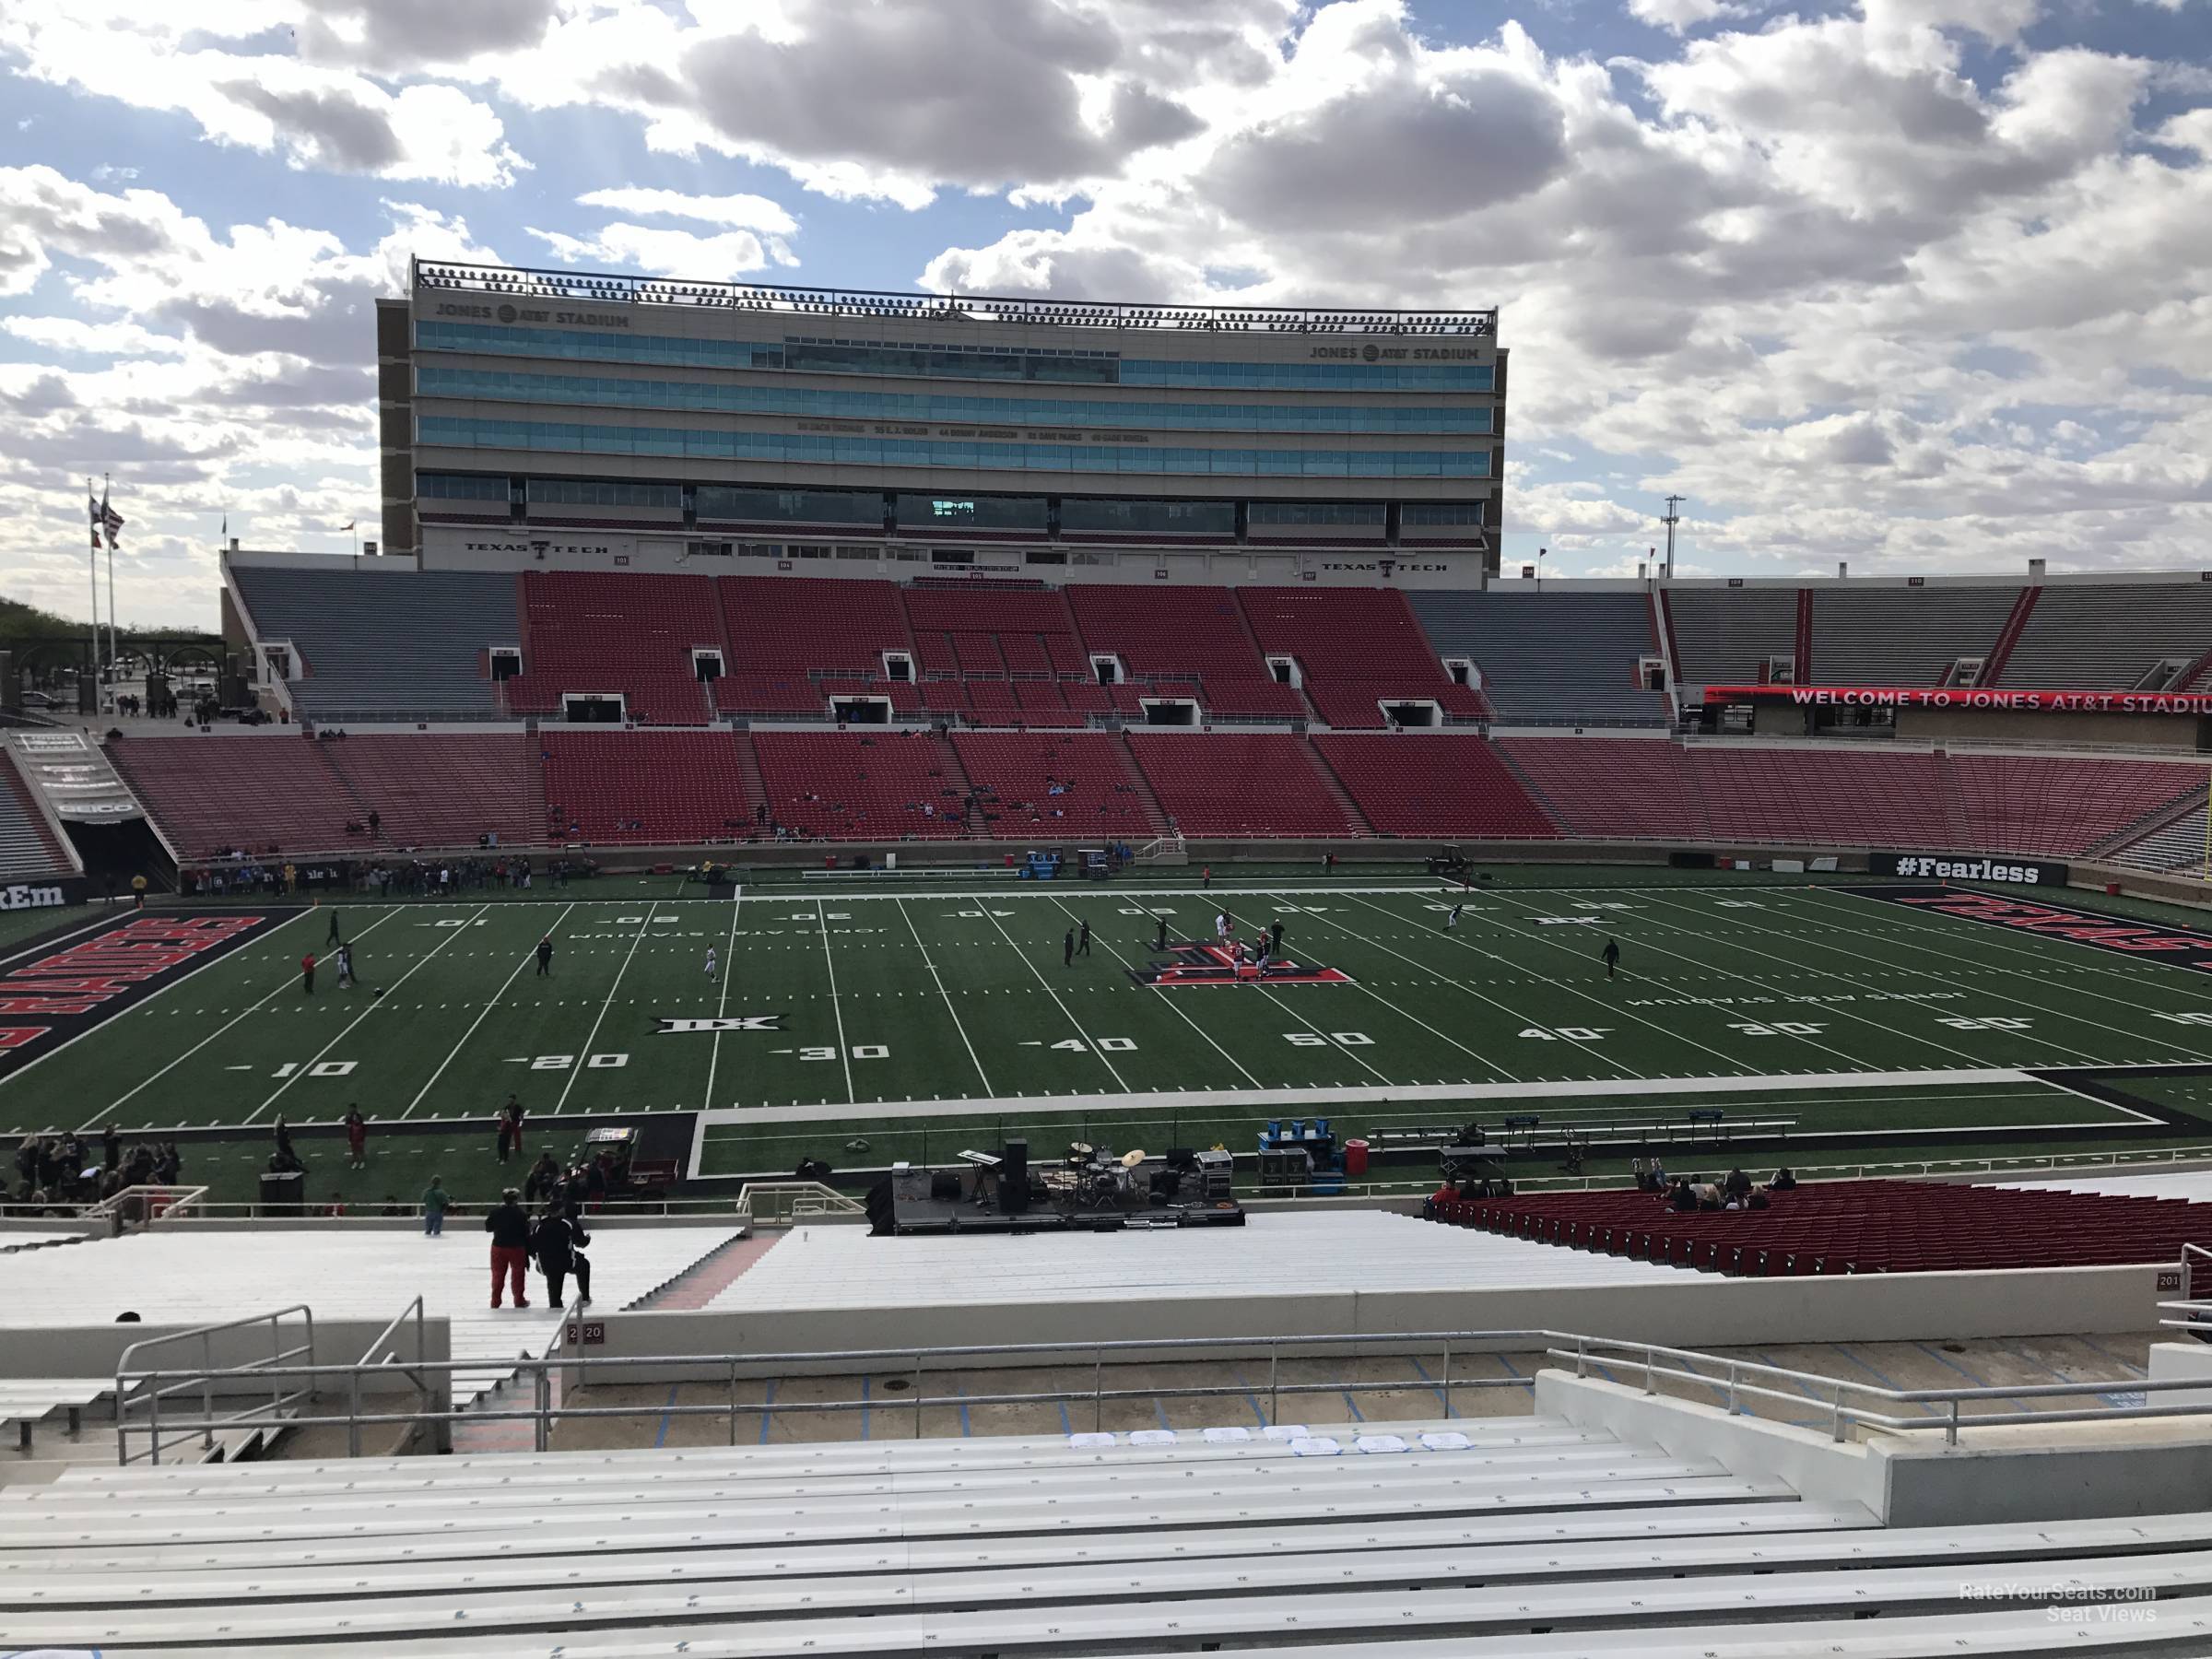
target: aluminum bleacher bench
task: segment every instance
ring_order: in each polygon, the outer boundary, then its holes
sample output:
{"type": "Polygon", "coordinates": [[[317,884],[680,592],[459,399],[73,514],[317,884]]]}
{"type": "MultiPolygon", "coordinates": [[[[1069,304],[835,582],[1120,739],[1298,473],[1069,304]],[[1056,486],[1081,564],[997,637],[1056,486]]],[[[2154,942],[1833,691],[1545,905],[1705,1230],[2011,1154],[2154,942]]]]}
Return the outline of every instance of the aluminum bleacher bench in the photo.
{"type": "Polygon", "coordinates": [[[113,1391],[113,1378],[31,1378],[0,1377],[0,1430],[11,1423],[16,1427],[19,1450],[30,1450],[35,1425],[57,1413],[65,1413],[70,1435],[81,1432],[83,1411],[113,1391]]]}

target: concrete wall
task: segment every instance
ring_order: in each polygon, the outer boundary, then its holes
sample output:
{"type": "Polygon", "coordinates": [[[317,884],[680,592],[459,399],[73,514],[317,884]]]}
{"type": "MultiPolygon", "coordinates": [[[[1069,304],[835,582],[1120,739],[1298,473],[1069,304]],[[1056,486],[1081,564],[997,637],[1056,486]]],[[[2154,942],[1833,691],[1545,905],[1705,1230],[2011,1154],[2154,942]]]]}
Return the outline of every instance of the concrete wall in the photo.
{"type": "MultiPolygon", "coordinates": [[[[132,1346],[194,1327],[137,1324],[65,1326],[7,1330],[0,1340],[0,1377],[112,1377],[124,1350],[132,1346]]],[[[209,1338],[205,1361],[200,1342],[179,1343],[140,1358],[137,1368],[185,1371],[205,1363],[222,1368],[269,1359],[276,1346],[266,1327],[218,1333],[209,1338]]],[[[313,1359],[316,1363],[351,1364],[358,1360],[384,1329],[385,1320],[316,1320],[313,1359]]],[[[422,1358],[434,1361],[451,1359],[450,1324],[436,1317],[424,1322],[422,1358]]],[[[295,1318],[285,1323],[282,1347],[294,1347],[303,1339],[303,1327],[295,1318]]],[[[397,1339],[403,1358],[416,1359],[409,1325],[397,1339]]]]}
{"type": "MultiPolygon", "coordinates": [[[[1728,1278],[1684,1270],[1676,1283],[1435,1292],[1339,1292],[1256,1299],[1228,1292],[1168,1300],[973,1305],[952,1303],[853,1310],[748,1310],[740,1305],[686,1312],[611,1312],[592,1322],[604,1329],[604,1344],[579,1351],[610,1356],[755,1355],[946,1347],[1183,1338],[1361,1335],[1383,1337],[1396,1333],[1564,1330],[1688,1347],[1924,1340],[2135,1332],[2157,1324],[2156,1265],[1771,1279],[1728,1278]]],[[[726,1368],[674,1367],[625,1372],[623,1381],[643,1382],[726,1375],[726,1368]]],[[[967,1367],[1039,1363],[986,1352],[959,1361],[967,1367]]],[[[835,1359],[814,1370],[851,1370],[850,1362],[835,1359]]]]}
{"type": "Polygon", "coordinates": [[[2106,748],[2194,751],[2197,747],[2198,722],[2189,715],[2043,712],[1942,709],[1900,708],[1896,712],[1897,735],[1906,741],[1941,743],[1947,740],[2106,748]]]}
{"type": "MultiPolygon", "coordinates": [[[[1868,1442],[1839,1444],[1823,1433],[1729,1415],[1720,1406],[1640,1393],[1632,1387],[1547,1371],[1535,1381],[1535,1411],[1632,1441],[1658,1444],[1674,1455],[1712,1457],[1739,1476],[1780,1477],[1814,1501],[1861,1503],[1891,1526],[1965,1525],[2184,1512],[2202,1510],[2212,1474],[2212,1439],[2171,1435],[2154,1421],[2119,1427],[2135,1443],[2116,1442],[2100,1428],[2097,1439],[2064,1443],[2074,1430],[2066,1425],[1980,1431],[1986,1437],[2011,1437],[2008,1443],[1946,1446],[1936,1432],[1912,1438],[1878,1431],[1868,1442]]],[[[1913,1408],[1862,1399],[1866,1407],[1909,1417],[1913,1408]]]]}

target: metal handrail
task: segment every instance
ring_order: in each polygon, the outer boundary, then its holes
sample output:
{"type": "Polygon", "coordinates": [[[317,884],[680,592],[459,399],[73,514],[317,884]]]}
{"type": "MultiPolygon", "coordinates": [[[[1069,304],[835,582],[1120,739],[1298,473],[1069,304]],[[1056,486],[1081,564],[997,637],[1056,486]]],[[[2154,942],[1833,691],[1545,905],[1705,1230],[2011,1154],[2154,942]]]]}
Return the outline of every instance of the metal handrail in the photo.
{"type": "Polygon", "coordinates": [[[160,1408],[162,1398],[198,1383],[202,1399],[202,1418],[171,1425],[173,1430],[202,1434],[203,1449],[212,1449],[216,1432],[262,1413],[261,1406],[218,1418],[213,1406],[216,1379],[249,1376],[275,1380],[300,1373],[286,1363],[305,1355],[311,1363],[309,1387],[288,1393],[274,1387],[267,1411],[272,1419],[282,1416],[286,1407],[300,1399],[314,1399],[312,1363],[314,1352],[313,1315],[308,1304],[293,1304],[270,1312],[140,1340],[129,1346],[118,1356],[114,1398],[119,1465],[133,1462],[128,1447],[132,1407],[143,1400],[148,1406],[148,1459],[159,1465],[162,1447],[160,1408]],[[218,1369],[212,1363],[212,1337],[218,1334],[265,1324],[270,1327],[273,1353],[268,1363],[256,1360],[218,1369]],[[195,1339],[201,1343],[203,1365],[198,1372],[133,1371],[132,1363],[140,1352],[195,1339]],[[283,1319],[297,1312],[305,1324],[305,1341],[289,1348],[283,1347],[283,1319]],[[168,1387],[152,1386],[135,1398],[131,1392],[133,1382],[157,1384],[166,1378],[174,1379],[168,1387]]]}
{"type": "MultiPolygon", "coordinates": [[[[1547,1358],[1571,1363],[1577,1377],[1615,1365],[1642,1371],[1643,1393],[1655,1394],[1660,1378],[1723,1391],[1731,1416],[1747,1396],[1803,1406],[1807,1394],[1829,1406],[1830,1439],[1842,1442],[1853,1427],[1899,1433],[1940,1430],[1954,1446],[1961,1428],[2212,1415],[2206,1406],[2112,1406],[2072,1411],[1965,1412],[1962,1407],[1978,1402],[2205,1389],[2203,1380],[2140,1380],[1937,1389],[1899,1389],[1652,1343],[1540,1329],[1118,1340],[730,1355],[591,1356],[553,1353],[517,1360],[515,1370],[532,1380],[532,1404],[524,1409],[360,1413],[357,1386],[348,1386],[348,1415],[291,1418],[295,1426],[346,1425],[358,1437],[358,1426],[453,1420],[532,1422],[538,1450],[548,1450],[558,1419],[724,1416],[733,1445],[740,1415],[912,1409],[914,1438],[921,1438],[924,1409],[1089,1401],[1098,1426],[1107,1401],[1240,1396],[1256,1402],[1257,1384],[1109,1388],[1104,1369],[1110,1359],[1265,1351],[1268,1358],[1266,1420],[1277,1424],[1282,1396],[1423,1388],[1440,1392],[1450,1421],[1456,1392],[1468,1388],[1534,1387],[1534,1376],[1473,1377],[1454,1371],[1453,1357],[1513,1344],[1540,1345],[1547,1358]],[[553,1371],[574,1372],[580,1382],[647,1367],[678,1369],[725,1380],[725,1401],[702,1405],[552,1406],[553,1371]],[[881,1399],[739,1402],[739,1375],[774,1375],[780,1367],[836,1365],[858,1371],[890,1368],[908,1374],[914,1397],[891,1405],[881,1399]],[[1018,1393],[928,1394],[923,1381],[965,1359],[1046,1357],[1091,1370],[1090,1385],[1018,1393]],[[1441,1374],[1425,1380],[1288,1382],[1280,1377],[1284,1347],[1397,1352],[1407,1347],[1441,1349],[1441,1374]],[[1885,1406],[1920,1406],[1918,1418],[1877,1408],[1885,1406]]],[[[423,1361],[422,1372],[445,1375],[485,1369],[480,1360],[423,1361]]],[[[276,1366],[264,1375],[321,1376],[347,1368],[276,1366]]],[[[196,1380],[196,1373],[153,1371],[140,1381],[196,1380]]]]}
{"type": "Polygon", "coordinates": [[[423,1366],[427,1359],[425,1299],[420,1293],[374,1337],[356,1365],[347,1370],[348,1399],[348,1457],[360,1456],[360,1382],[363,1370],[371,1366],[382,1368],[398,1356],[385,1353],[398,1329],[412,1316],[415,1329],[415,1365],[397,1368],[414,1383],[425,1415],[429,1410],[430,1390],[423,1366]]]}

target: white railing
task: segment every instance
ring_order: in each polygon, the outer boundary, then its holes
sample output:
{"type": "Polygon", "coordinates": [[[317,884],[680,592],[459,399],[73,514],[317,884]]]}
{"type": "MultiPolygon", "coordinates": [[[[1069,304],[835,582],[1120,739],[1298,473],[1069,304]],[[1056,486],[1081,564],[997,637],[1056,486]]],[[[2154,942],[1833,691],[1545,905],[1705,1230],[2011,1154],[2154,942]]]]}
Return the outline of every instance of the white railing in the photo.
{"type": "MultiPolygon", "coordinates": [[[[119,1465],[136,1461],[129,1447],[133,1433],[147,1435],[147,1450],[139,1455],[159,1465],[164,1448],[199,1435],[204,1452],[213,1450],[216,1435],[253,1423],[287,1421],[293,1406],[314,1398],[314,1341],[312,1311],[304,1304],[295,1304],[265,1313],[197,1327],[133,1343],[118,1357],[114,1396],[119,1465]],[[213,1361],[214,1337],[224,1333],[249,1330],[266,1324],[270,1334],[271,1356],[218,1367],[213,1361]],[[196,1341],[200,1344],[200,1369],[183,1372],[135,1369],[142,1357],[167,1347],[196,1341]],[[172,1415],[165,1440],[161,1404],[171,1395],[197,1392],[201,1416],[181,1422],[172,1415]],[[265,1382],[269,1401],[220,1415],[216,1411],[216,1395],[259,1392],[265,1382]],[[303,1335],[288,1347],[284,1322],[296,1314],[303,1335]],[[286,1389],[285,1382],[304,1378],[298,1388],[286,1389]],[[136,1418],[141,1406],[146,1416],[142,1425],[136,1418]],[[305,1370],[292,1363],[305,1359],[305,1370]]],[[[358,1397],[358,1378],[349,1386],[358,1397]]]]}
{"type": "Polygon", "coordinates": [[[89,1218],[119,1220],[124,1224],[147,1224],[166,1218],[198,1214],[207,1190],[206,1186],[141,1184],[125,1188],[83,1212],[89,1218]]]}
{"type": "Polygon", "coordinates": [[[865,1205],[822,1183],[810,1182],[747,1182],[740,1191],[735,1208],[757,1224],[787,1225],[799,1218],[812,1216],[865,1214],[865,1205]]]}
{"type": "MultiPolygon", "coordinates": [[[[2212,1415],[2212,1404],[2149,1405],[2150,1394],[2207,1388],[2202,1378],[2159,1382],[2133,1378],[2047,1384],[1906,1390],[1653,1343],[1537,1329],[1356,1335],[1177,1338],[735,1355],[599,1356],[557,1353],[517,1360],[516,1371],[530,1380],[530,1406],[520,1409],[360,1410],[359,1382],[348,1382],[345,1415],[288,1417],[288,1427],[345,1426],[352,1444],[366,1426],[509,1421],[534,1423],[535,1446],[546,1451],[559,1420],[724,1416],[730,1445],[738,1443],[738,1420],[754,1415],[912,1411],[912,1436],[922,1438],[924,1410],[1089,1402],[1096,1428],[1109,1401],[1233,1398],[1253,1405],[1266,1397],[1265,1423],[1279,1424],[1282,1397],[1428,1388],[1442,1396],[1446,1420],[1455,1418],[1454,1397],[1462,1389],[1534,1388],[1534,1374],[1469,1375],[1464,1360],[1477,1355],[1539,1351],[1583,1378],[1603,1371],[1606,1380],[1655,1395],[1663,1380],[1714,1394],[1731,1417],[1748,1400],[1768,1400],[1802,1411],[1809,1400],[1826,1409],[1829,1438],[1844,1442],[1854,1430],[1903,1434],[1937,1431],[1953,1446],[1966,1429],[2212,1415]],[[824,1372],[831,1365],[860,1375],[899,1374],[912,1394],[890,1406],[880,1394],[852,1399],[739,1399],[739,1381],[824,1372]],[[727,1392],[720,1402],[594,1406],[568,1404],[593,1380],[615,1384],[640,1369],[720,1377],[727,1392]],[[1007,1392],[931,1394],[925,1382],[969,1361],[1013,1359],[1028,1371],[1071,1370],[1089,1376],[1069,1386],[1007,1392]],[[1107,1367],[1224,1357],[1265,1357],[1266,1379],[1159,1386],[1125,1383],[1107,1367]],[[1309,1366],[1328,1352],[1348,1352],[1353,1360],[1435,1357],[1439,1371],[1420,1379],[1359,1377],[1358,1363],[1324,1381],[1286,1381],[1283,1360],[1309,1366]],[[1975,1410],[1985,1402],[2142,1395],[2146,1404],[2046,1410],[1975,1410]],[[559,1406],[552,1404],[556,1371],[576,1380],[559,1406]]],[[[267,1365],[254,1373],[265,1380],[300,1379],[297,1398],[318,1380],[373,1367],[267,1365]]],[[[206,1386],[203,1371],[137,1372],[131,1380],[159,1395],[206,1386]]],[[[423,1361],[415,1369],[427,1377],[484,1369],[482,1360],[423,1361]]],[[[210,1414],[205,1420],[171,1420],[172,1432],[211,1432],[238,1421],[210,1414]]]]}

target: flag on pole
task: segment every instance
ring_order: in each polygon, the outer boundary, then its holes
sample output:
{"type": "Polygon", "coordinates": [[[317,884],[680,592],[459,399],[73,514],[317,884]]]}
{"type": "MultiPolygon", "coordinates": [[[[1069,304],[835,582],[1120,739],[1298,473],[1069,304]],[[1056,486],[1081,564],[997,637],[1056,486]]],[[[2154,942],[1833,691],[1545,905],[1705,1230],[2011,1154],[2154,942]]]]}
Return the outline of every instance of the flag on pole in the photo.
{"type": "Polygon", "coordinates": [[[88,490],[88,499],[90,527],[90,549],[97,553],[101,548],[102,509],[100,501],[91,497],[88,490]]]}
{"type": "Polygon", "coordinates": [[[350,521],[345,525],[340,527],[340,533],[351,533],[357,528],[357,521],[350,521]]]}
{"type": "Polygon", "coordinates": [[[118,534],[126,521],[109,505],[106,487],[103,486],[102,495],[95,514],[96,528],[94,537],[94,547],[98,548],[100,531],[105,531],[108,548],[112,549],[119,546],[118,534]]]}

